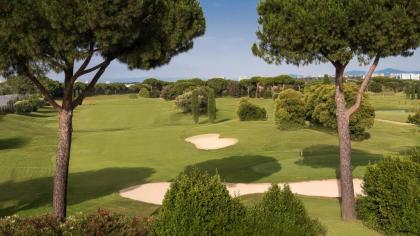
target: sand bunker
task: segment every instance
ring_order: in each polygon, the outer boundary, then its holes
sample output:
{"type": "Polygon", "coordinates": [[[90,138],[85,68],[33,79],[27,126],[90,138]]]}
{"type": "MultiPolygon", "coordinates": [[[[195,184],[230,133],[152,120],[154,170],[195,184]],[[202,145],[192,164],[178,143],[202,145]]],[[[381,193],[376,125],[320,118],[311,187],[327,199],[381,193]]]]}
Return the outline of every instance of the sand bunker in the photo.
{"type": "MultiPolygon", "coordinates": [[[[311,196],[330,197],[335,198],[340,196],[340,185],[338,180],[334,179],[330,179],[328,180],[308,181],[302,182],[288,183],[293,193],[302,195],[311,196]]],[[[164,182],[162,183],[153,183],[145,184],[126,189],[120,191],[120,196],[130,199],[154,204],[161,205],[165,194],[170,187],[170,182],[164,182]]],[[[245,184],[241,183],[236,184],[232,183],[228,183],[226,186],[231,196],[240,196],[250,194],[266,192],[271,185],[267,183],[245,184]]],[[[362,195],[362,180],[358,179],[353,179],[355,194],[358,195],[362,195]]],[[[283,187],[284,183],[279,183],[279,186],[283,187]]]]}
{"type": "Polygon", "coordinates": [[[238,140],[234,138],[220,138],[220,134],[202,134],[204,135],[199,135],[190,137],[184,140],[187,142],[191,143],[195,145],[197,149],[208,150],[222,149],[223,148],[234,145],[238,142],[238,140]]]}

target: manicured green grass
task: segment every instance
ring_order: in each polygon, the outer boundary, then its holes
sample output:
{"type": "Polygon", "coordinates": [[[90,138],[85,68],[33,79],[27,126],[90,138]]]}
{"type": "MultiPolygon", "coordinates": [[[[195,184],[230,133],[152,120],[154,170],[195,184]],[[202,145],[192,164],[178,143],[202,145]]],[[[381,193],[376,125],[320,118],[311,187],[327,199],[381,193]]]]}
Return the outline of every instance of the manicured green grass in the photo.
{"type": "MultiPolygon", "coordinates": [[[[76,110],[74,120],[74,130],[69,181],[69,214],[81,211],[93,211],[99,207],[111,209],[129,214],[146,215],[156,210],[156,206],[150,207],[144,204],[124,199],[118,196],[118,191],[123,188],[148,182],[170,181],[187,167],[195,166],[221,175],[224,181],[233,182],[277,182],[335,178],[338,165],[338,142],[335,133],[328,130],[318,129],[303,129],[287,131],[281,131],[276,128],[273,121],[273,101],[269,99],[251,100],[267,109],[269,116],[268,121],[239,122],[236,117],[236,108],[238,99],[230,98],[217,99],[218,116],[216,124],[209,124],[206,117],[201,117],[200,124],[194,125],[191,116],[182,114],[175,110],[173,102],[156,99],[128,99],[127,95],[89,97],[85,104],[76,110]],[[183,141],[186,137],[205,133],[220,133],[225,137],[233,137],[239,139],[239,144],[225,149],[210,151],[197,150],[193,145],[183,141]]],[[[43,109],[38,112],[25,116],[12,114],[0,117],[0,216],[17,213],[27,215],[48,212],[51,206],[51,193],[57,138],[57,115],[49,109],[43,109]]],[[[384,154],[400,151],[420,143],[417,127],[396,125],[377,121],[370,131],[372,138],[366,141],[353,143],[353,172],[355,177],[362,177],[369,162],[374,162],[382,158],[384,154]]],[[[404,105],[402,96],[386,96],[385,101],[394,101],[388,105],[380,96],[370,96],[376,109],[402,110],[414,105],[404,105]]]]}
{"type": "MultiPolygon", "coordinates": [[[[344,222],[340,219],[340,208],[338,199],[334,199],[314,197],[298,196],[305,206],[309,214],[313,218],[317,218],[327,229],[327,235],[346,236],[360,235],[361,236],[370,236],[381,235],[375,231],[370,229],[363,225],[360,221],[356,221],[344,222]]],[[[253,194],[241,197],[241,201],[247,206],[251,206],[257,202],[262,196],[262,194],[253,194]]]]}

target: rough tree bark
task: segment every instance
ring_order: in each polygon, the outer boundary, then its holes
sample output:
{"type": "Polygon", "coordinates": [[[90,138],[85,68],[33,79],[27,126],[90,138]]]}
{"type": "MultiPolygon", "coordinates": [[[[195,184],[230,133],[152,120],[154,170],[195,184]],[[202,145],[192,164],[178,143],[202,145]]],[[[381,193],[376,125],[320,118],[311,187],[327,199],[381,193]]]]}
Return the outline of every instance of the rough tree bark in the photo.
{"type": "Polygon", "coordinates": [[[356,219],[356,211],[353,182],[351,160],[351,141],[349,125],[351,115],[359,109],[364,93],[367,89],[368,83],[379,62],[380,57],[378,54],[375,58],[358,91],[355,104],[348,108],[347,107],[344,91],[344,73],[347,63],[345,65],[335,62],[336,74],[335,76],[336,88],[335,94],[336,110],[337,128],[339,140],[340,166],[340,177],[341,199],[341,212],[343,220],[352,220],[356,219]]]}
{"type": "Polygon", "coordinates": [[[346,102],[343,89],[344,71],[345,67],[337,64],[336,69],[336,90],[335,94],[337,126],[339,141],[340,165],[339,169],[340,173],[341,202],[342,219],[346,220],[355,219],[356,217],[354,192],[352,172],[351,161],[351,142],[349,128],[349,121],[350,117],[347,115],[346,102]]]}

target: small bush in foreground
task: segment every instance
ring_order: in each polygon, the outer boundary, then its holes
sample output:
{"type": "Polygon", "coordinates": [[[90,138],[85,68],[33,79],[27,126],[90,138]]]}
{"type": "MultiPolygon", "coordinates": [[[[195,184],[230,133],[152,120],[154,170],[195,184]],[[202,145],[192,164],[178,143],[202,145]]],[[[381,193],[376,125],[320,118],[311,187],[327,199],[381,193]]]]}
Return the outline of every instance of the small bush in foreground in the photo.
{"type": "Polygon", "coordinates": [[[247,121],[266,120],[267,118],[267,113],[265,109],[256,105],[252,103],[246,98],[241,98],[238,107],[237,114],[238,116],[240,121],[247,121]]]}
{"type": "Polygon", "coordinates": [[[209,88],[207,87],[200,87],[187,91],[181,95],[177,96],[175,102],[176,107],[184,113],[188,113],[192,112],[192,101],[194,91],[197,94],[198,98],[197,103],[198,101],[198,106],[199,112],[200,114],[204,114],[208,112],[208,98],[209,88]]]}
{"type": "Polygon", "coordinates": [[[245,207],[241,205],[238,199],[234,199],[229,195],[228,191],[221,181],[219,176],[211,176],[206,173],[193,169],[179,175],[172,184],[170,189],[166,194],[163,203],[156,220],[152,225],[152,230],[154,234],[159,235],[228,235],[236,230],[245,216],[246,212],[245,207]]]}
{"type": "Polygon", "coordinates": [[[306,236],[325,235],[326,231],[322,225],[316,220],[311,219],[308,215],[301,201],[295,197],[288,186],[285,186],[282,191],[278,186],[273,184],[271,188],[264,195],[261,201],[251,208],[248,214],[247,221],[248,231],[245,235],[283,235],[306,236]]]}
{"type": "Polygon", "coordinates": [[[80,214],[68,217],[66,223],[61,223],[55,218],[48,215],[24,218],[17,216],[11,216],[0,219],[0,235],[9,236],[15,235],[24,236],[40,235],[43,236],[89,236],[93,235],[112,236],[142,236],[147,234],[147,229],[149,222],[135,218],[131,218],[118,214],[99,209],[95,214],[80,214]]]}
{"type": "Polygon", "coordinates": [[[292,89],[286,89],[280,93],[276,101],[275,117],[276,123],[281,129],[285,129],[293,127],[300,127],[304,126],[305,122],[305,104],[303,100],[303,95],[302,93],[292,89]]]}
{"type": "Polygon", "coordinates": [[[364,179],[363,191],[367,195],[360,198],[357,202],[357,211],[359,216],[364,222],[368,226],[391,235],[401,234],[408,235],[420,235],[420,229],[420,163],[413,161],[416,158],[387,157],[382,161],[368,167],[364,179]]]}

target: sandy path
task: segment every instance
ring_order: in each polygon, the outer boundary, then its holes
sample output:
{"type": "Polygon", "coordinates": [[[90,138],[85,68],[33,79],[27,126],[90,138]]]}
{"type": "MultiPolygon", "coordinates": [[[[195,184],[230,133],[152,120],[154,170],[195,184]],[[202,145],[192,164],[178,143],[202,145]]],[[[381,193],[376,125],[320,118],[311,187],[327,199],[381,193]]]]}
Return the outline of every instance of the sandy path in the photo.
{"type": "Polygon", "coordinates": [[[204,135],[199,135],[190,137],[185,139],[185,141],[191,143],[195,145],[197,149],[208,150],[212,150],[219,149],[234,145],[238,142],[238,140],[233,138],[220,138],[220,134],[202,134],[204,135]]]}
{"type": "Polygon", "coordinates": [[[407,126],[414,126],[414,124],[400,122],[388,120],[380,119],[375,118],[375,121],[377,121],[393,124],[407,126]]]}
{"type": "MultiPolygon", "coordinates": [[[[153,183],[145,184],[121,190],[120,193],[121,196],[130,199],[154,204],[161,205],[165,194],[170,186],[170,182],[163,182],[159,183],[153,183]]],[[[311,181],[288,183],[293,193],[309,196],[331,197],[335,198],[340,196],[339,183],[337,179],[329,179],[327,180],[323,180],[311,181]]],[[[232,183],[228,183],[226,186],[231,196],[239,196],[257,193],[263,193],[268,190],[268,188],[272,185],[268,183],[245,184],[241,183],[236,184],[232,183]]],[[[362,180],[358,179],[353,180],[356,195],[362,194],[362,180]]],[[[284,183],[279,183],[280,187],[284,185],[284,183]]]]}

